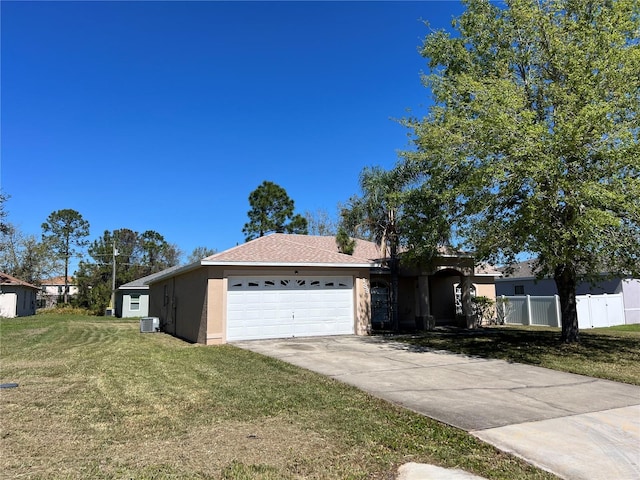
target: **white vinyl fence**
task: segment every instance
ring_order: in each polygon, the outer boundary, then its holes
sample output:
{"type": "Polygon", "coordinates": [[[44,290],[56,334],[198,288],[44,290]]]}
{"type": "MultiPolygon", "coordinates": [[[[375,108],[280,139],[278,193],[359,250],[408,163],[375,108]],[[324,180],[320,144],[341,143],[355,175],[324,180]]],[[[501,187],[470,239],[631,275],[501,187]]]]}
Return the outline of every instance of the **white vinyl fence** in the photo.
{"type": "MultiPolygon", "coordinates": [[[[501,317],[505,319],[505,324],[561,327],[561,314],[559,298],[557,295],[551,296],[528,296],[501,296],[497,298],[499,313],[501,317]]],[[[625,324],[625,312],[622,292],[618,294],[588,295],[580,295],[576,297],[579,328],[584,329],[621,325],[625,324]]]]}

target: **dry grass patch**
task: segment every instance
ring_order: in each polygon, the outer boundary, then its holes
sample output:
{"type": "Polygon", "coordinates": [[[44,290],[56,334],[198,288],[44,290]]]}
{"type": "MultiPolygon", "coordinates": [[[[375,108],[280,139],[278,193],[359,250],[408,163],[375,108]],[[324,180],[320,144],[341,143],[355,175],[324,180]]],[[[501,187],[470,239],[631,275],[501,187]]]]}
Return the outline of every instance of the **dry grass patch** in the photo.
{"type": "Polygon", "coordinates": [[[489,478],[547,479],[553,477],[462,432],[372,397],[356,389],[302,369],[231,346],[207,347],[191,345],[163,334],[139,334],[137,322],[81,317],[40,317],[2,321],[2,382],[19,382],[19,388],[1,391],[0,404],[2,423],[0,469],[7,478],[149,478],[160,479],[203,478],[242,479],[390,479],[400,465],[409,461],[423,462],[464,469],[489,478]]]}

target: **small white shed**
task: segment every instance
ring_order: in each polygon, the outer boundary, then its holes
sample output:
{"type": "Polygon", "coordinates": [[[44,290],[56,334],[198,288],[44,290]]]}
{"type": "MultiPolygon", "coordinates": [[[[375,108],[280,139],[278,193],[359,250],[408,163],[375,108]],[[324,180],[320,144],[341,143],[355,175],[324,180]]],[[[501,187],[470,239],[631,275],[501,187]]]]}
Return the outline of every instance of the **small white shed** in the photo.
{"type": "Polygon", "coordinates": [[[39,288],[36,286],[18,279],[5,273],[0,272],[0,317],[8,318],[35,315],[36,311],[36,296],[39,288]]]}

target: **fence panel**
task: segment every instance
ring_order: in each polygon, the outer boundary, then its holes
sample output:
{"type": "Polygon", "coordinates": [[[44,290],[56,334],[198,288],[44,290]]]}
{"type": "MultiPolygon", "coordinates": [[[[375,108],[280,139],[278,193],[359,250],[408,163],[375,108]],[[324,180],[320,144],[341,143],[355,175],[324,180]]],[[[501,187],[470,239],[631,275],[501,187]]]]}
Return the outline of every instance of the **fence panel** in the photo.
{"type": "Polygon", "coordinates": [[[551,326],[555,327],[559,326],[559,309],[557,300],[555,296],[503,296],[498,300],[501,300],[501,307],[505,313],[505,323],[509,324],[520,325],[551,326]]]}
{"type": "Polygon", "coordinates": [[[529,298],[531,309],[530,313],[531,325],[558,327],[557,319],[558,317],[556,309],[556,300],[555,296],[533,296],[529,298]]]}
{"type": "MultiPolygon", "coordinates": [[[[561,319],[558,296],[503,296],[498,299],[505,314],[505,324],[561,327],[561,319]]],[[[579,328],[584,329],[621,325],[625,324],[625,315],[623,295],[621,294],[581,295],[576,297],[579,328]]]]}
{"type": "Polygon", "coordinates": [[[625,316],[623,296],[620,292],[620,294],[586,295],[577,297],[578,307],[578,314],[579,328],[584,329],[606,327],[625,324],[625,316]]]}
{"type": "Polygon", "coordinates": [[[509,324],[524,325],[528,324],[528,317],[526,297],[521,296],[513,297],[512,296],[508,297],[502,296],[503,301],[501,307],[504,308],[505,323],[509,324]]]}

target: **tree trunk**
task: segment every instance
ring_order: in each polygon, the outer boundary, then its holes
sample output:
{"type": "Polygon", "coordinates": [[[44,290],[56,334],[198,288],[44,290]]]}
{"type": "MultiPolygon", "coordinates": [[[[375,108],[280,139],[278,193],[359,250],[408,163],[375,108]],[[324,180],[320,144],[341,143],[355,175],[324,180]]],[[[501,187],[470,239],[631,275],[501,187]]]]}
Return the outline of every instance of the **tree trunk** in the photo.
{"type": "Polygon", "coordinates": [[[390,260],[391,272],[391,289],[390,293],[391,307],[391,316],[392,328],[395,332],[399,331],[399,306],[398,297],[399,285],[398,262],[398,258],[393,258],[390,260]]]}
{"type": "Polygon", "coordinates": [[[68,293],[69,289],[68,282],[68,256],[65,260],[64,281],[64,289],[63,300],[65,305],[68,304],[68,293]]]}
{"type": "Polygon", "coordinates": [[[399,330],[399,303],[398,299],[399,283],[399,261],[397,249],[397,238],[395,234],[391,236],[390,255],[391,290],[391,318],[393,331],[398,332],[399,330]]]}
{"type": "Polygon", "coordinates": [[[565,265],[560,265],[555,269],[554,278],[558,292],[560,302],[562,323],[562,328],[561,341],[565,343],[575,343],[579,342],[579,331],[577,313],[576,291],[577,277],[575,270],[573,266],[565,265]]]}

